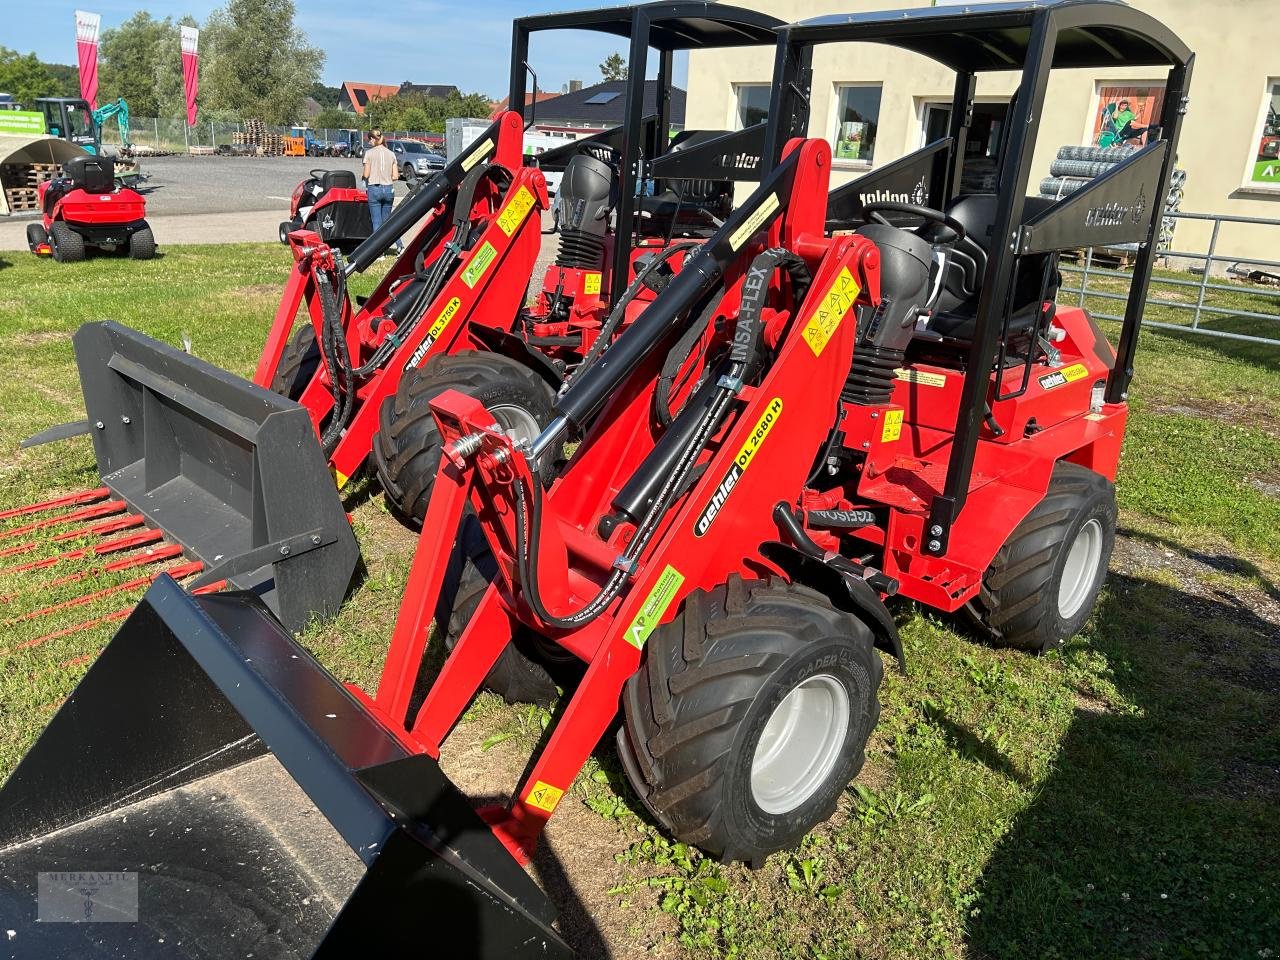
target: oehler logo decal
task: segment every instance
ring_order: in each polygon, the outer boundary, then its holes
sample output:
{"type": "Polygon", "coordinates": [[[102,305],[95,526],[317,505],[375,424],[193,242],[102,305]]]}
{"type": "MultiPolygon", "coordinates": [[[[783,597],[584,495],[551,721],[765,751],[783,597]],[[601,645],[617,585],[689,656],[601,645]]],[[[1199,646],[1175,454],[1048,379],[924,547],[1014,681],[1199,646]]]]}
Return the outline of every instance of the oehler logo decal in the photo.
{"type": "Polygon", "coordinates": [[[710,500],[700,515],[694,527],[695,536],[700,537],[706,533],[718,515],[741,477],[749,467],[755,456],[780,417],[783,406],[782,399],[775,397],[769,402],[768,406],[713,493],[710,500]]]}
{"type": "Polygon", "coordinates": [[[459,297],[453,297],[445,306],[429,330],[427,335],[411,357],[408,366],[417,367],[425,357],[431,347],[439,338],[457,313],[461,305],[459,297]]]}

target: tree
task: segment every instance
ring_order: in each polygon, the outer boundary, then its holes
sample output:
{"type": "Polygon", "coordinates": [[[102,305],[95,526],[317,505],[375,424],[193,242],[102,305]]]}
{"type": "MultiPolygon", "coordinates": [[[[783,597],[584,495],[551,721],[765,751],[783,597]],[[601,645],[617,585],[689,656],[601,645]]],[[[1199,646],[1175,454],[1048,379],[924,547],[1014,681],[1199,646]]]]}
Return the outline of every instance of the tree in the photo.
{"type": "Polygon", "coordinates": [[[57,87],[55,79],[45,65],[32,53],[21,55],[16,51],[0,45],[0,90],[10,94],[18,101],[28,108],[33,107],[33,101],[38,97],[56,95],[57,87]]]}
{"type": "Polygon", "coordinates": [[[619,52],[613,52],[598,66],[605,81],[627,80],[628,73],[626,61],[619,52]]]}
{"type": "Polygon", "coordinates": [[[139,11],[118,27],[103,32],[99,54],[100,99],[105,101],[124,97],[132,113],[139,116],[153,117],[161,114],[158,92],[164,74],[175,74],[181,78],[177,28],[169,17],[159,21],[144,11],[139,11]]]}
{"type": "Polygon", "coordinates": [[[456,117],[488,117],[491,107],[488,98],[481,94],[451,94],[446,98],[432,98],[420,93],[406,93],[373,100],[368,105],[364,116],[370,126],[390,131],[403,131],[443,133],[446,119],[456,117]]]}
{"type": "Polygon", "coordinates": [[[290,0],[229,0],[226,6],[211,13],[202,32],[202,87],[206,92],[206,103],[213,113],[260,119],[270,124],[289,124],[300,117],[305,99],[318,79],[325,59],[323,52],[312,46],[294,24],[295,4],[290,0]]]}
{"type": "Polygon", "coordinates": [[[320,129],[359,129],[359,117],[352,113],[338,109],[332,106],[326,106],[321,111],[311,122],[313,127],[320,129]]]}
{"type": "Polygon", "coordinates": [[[307,93],[323,107],[332,107],[336,108],[341,94],[341,88],[324,84],[323,82],[315,82],[307,93]]]}

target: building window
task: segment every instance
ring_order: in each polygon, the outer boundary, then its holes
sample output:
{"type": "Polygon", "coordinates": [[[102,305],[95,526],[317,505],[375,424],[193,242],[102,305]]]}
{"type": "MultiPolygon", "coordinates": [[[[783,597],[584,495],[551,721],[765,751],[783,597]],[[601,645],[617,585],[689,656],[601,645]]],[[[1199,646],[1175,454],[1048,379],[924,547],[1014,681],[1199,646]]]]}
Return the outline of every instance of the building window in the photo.
{"type": "Polygon", "coordinates": [[[772,89],[769,84],[740,84],[735,87],[736,97],[736,115],[737,129],[743,129],[763,122],[767,119],[772,89]]]}
{"type": "Polygon", "coordinates": [[[1097,106],[1093,120],[1091,144],[1099,147],[1142,146],[1159,138],[1160,124],[1164,100],[1164,84],[1112,85],[1099,84],[1097,106]]]}
{"type": "Polygon", "coordinates": [[[1273,79],[1268,81],[1260,126],[1251,146],[1251,159],[1246,180],[1246,186],[1275,188],[1280,190],[1280,80],[1273,79]]]}
{"type": "Polygon", "coordinates": [[[877,85],[837,85],[836,90],[836,115],[833,141],[835,159],[870,164],[873,160],[882,91],[882,86],[877,85]]]}

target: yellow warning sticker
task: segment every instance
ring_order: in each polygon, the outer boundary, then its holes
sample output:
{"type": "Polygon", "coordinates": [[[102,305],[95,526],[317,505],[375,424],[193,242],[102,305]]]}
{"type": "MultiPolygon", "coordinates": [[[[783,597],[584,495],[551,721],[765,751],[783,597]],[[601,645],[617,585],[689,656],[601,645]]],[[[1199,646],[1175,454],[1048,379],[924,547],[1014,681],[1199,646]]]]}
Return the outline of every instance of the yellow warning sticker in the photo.
{"type": "Polygon", "coordinates": [[[639,611],[624,635],[626,641],[641,650],[648,638],[661,621],[684,581],[684,576],[672,566],[668,564],[656,581],[641,606],[639,611]]]}
{"type": "Polygon", "coordinates": [[[597,272],[592,272],[584,274],[583,287],[583,294],[588,295],[599,294],[601,289],[602,275],[597,272]]]}
{"type": "Polygon", "coordinates": [[[339,490],[343,489],[348,483],[350,478],[333,467],[332,471],[336,485],[339,490]]]}
{"type": "Polygon", "coordinates": [[[823,297],[816,311],[810,319],[803,332],[803,337],[816,357],[820,357],[825,347],[856,300],[861,289],[846,266],[842,269],[831,287],[823,297]]]}
{"type": "Polygon", "coordinates": [[[499,216],[497,223],[506,236],[511,237],[519,226],[523,223],[534,204],[534,197],[527,187],[521,186],[510,202],[499,216]]]}
{"type": "Polygon", "coordinates": [[[564,794],[563,790],[539,780],[535,784],[524,802],[528,805],[543,811],[549,814],[553,813],[564,794]]]}
{"type": "Polygon", "coordinates": [[[491,138],[486,138],[462,160],[462,170],[468,171],[489,154],[493,150],[494,144],[491,138]]]}
{"type": "Polygon", "coordinates": [[[947,379],[945,375],[932,372],[906,368],[899,368],[895,370],[896,380],[934,387],[942,387],[946,385],[947,379]]]}
{"type": "Polygon", "coordinates": [[[776,193],[771,193],[747,218],[744,222],[729,238],[730,247],[735,252],[741,249],[761,228],[774,212],[778,210],[780,206],[776,193]]]}
{"type": "Polygon", "coordinates": [[[1052,389],[1084,378],[1089,375],[1089,369],[1083,364],[1077,363],[1037,378],[1042,389],[1052,389]]]}
{"type": "Polygon", "coordinates": [[[903,410],[889,410],[885,412],[881,441],[885,443],[897,441],[901,437],[904,414],[903,410]]]}
{"type": "Polygon", "coordinates": [[[1089,413],[1084,416],[1084,419],[1088,421],[1099,422],[1104,421],[1108,418],[1105,414],[1099,413],[1089,413]]]}
{"type": "Polygon", "coordinates": [[[485,241],[473,256],[469,264],[462,274],[462,279],[467,288],[474,288],[486,271],[496,258],[497,254],[496,250],[491,243],[485,241]]]}

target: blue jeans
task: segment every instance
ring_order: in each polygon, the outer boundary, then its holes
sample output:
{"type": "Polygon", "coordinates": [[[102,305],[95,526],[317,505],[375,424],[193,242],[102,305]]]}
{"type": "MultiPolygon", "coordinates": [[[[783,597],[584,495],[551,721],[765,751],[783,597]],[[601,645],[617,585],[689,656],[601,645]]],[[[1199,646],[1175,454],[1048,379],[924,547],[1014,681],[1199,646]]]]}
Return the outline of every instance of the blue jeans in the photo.
{"type": "MultiPolygon", "coordinates": [[[[367,188],[367,200],[370,213],[372,230],[376,232],[391,212],[394,200],[394,190],[392,185],[381,185],[369,184],[367,188]]],[[[397,248],[401,247],[398,240],[397,248]]]]}

